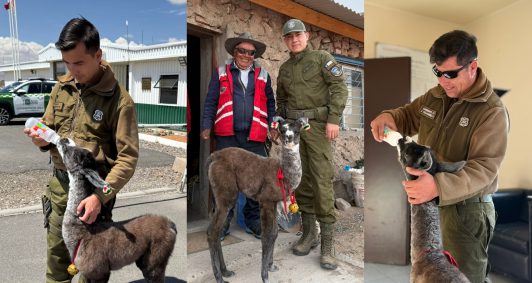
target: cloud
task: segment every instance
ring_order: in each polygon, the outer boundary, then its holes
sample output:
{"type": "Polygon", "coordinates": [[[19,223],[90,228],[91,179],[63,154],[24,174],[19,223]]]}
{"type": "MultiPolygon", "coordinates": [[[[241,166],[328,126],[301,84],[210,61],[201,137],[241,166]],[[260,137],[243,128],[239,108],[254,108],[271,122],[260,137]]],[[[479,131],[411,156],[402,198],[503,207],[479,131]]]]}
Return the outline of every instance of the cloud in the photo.
{"type": "Polygon", "coordinates": [[[179,5],[186,4],[187,2],[187,0],[167,0],[170,4],[175,5],[179,5]]]}
{"type": "Polygon", "coordinates": [[[186,15],[186,9],[176,9],[174,10],[170,10],[166,12],[169,14],[175,15],[179,16],[186,15]]]}
{"type": "MultiPolygon", "coordinates": [[[[34,61],[38,60],[38,52],[44,47],[36,42],[29,42],[19,41],[19,54],[20,62],[34,61]]],[[[0,37],[0,65],[9,64],[13,63],[12,45],[10,37],[0,37]]]]}
{"type": "MultiPolygon", "coordinates": [[[[100,42],[102,44],[115,44],[127,46],[127,42],[126,38],[122,37],[120,37],[115,40],[116,41],[111,41],[110,39],[106,38],[101,39],[100,42]]],[[[129,45],[130,47],[135,46],[144,46],[142,45],[130,40],[129,43],[129,45]]]]}

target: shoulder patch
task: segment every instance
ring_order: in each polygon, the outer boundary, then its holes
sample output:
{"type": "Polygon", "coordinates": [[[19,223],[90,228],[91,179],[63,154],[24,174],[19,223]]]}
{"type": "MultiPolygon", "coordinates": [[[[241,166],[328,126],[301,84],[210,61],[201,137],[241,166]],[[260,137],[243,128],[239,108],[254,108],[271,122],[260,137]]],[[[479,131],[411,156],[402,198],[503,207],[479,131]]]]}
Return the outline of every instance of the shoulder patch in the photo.
{"type": "Polygon", "coordinates": [[[337,65],[333,66],[330,70],[330,72],[333,76],[337,77],[341,76],[343,73],[342,67],[337,65]]]}
{"type": "Polygon", "coordinates": [[[94,111],[93,118],[94,120],[99,122],[102,121],[103,117],[103,112],[101,110],[97,109],[94,111]]]}
{"type": "Polygon", "coordinates": [[[330,71],[333,66],[335,65],[334,61],[330,60],[328,61],[327,61],[324,67],[328,70],[330,71]]]}

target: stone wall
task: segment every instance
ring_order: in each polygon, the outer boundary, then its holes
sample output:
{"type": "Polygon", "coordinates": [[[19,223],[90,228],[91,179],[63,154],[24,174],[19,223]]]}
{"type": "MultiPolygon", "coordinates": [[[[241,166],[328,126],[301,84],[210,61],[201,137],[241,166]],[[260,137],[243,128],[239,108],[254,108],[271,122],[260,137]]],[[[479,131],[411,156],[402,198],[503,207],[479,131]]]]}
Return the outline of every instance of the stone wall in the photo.
{"type": "MultiPolygon", "coordinates": [[[[238,36],[247,30],[258,40],[264,42],[268,48],[259,61],[264,68],[271,74],[275,89],[277,74],[280,65],[289,58],[288,50],[282,41],[281,34],[282,27],[289,17],[251,3],[246,0],[188,0],[187,5],[187,23],[221,35],[215,38],[216,43],[223,48],[223,44],[227,38],[238,36]]],[[[309,41],[312,48],[326,50],[333,54],[337,54],[354,58],[363,59],[363,43],[307,24],[311,36],[309,41]]],[[[225,59],[231,57],[225,52],[221,51],[220,58],[217,58],[218,64],[222,63],[225,59]]]]}

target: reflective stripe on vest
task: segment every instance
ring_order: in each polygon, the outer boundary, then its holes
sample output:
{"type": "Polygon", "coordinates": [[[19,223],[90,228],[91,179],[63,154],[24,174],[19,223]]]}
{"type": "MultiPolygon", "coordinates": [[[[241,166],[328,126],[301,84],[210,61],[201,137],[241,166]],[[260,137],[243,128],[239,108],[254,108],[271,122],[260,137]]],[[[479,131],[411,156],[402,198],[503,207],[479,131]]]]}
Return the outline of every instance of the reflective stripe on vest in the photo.
{"type": "MultiPolygon", "coordinates": [[[[230,64],[228,64],[219,68],[220,93],[217,112],[214,125],[214,134],[220,136],[230,136],[234,135],[233,121],[233,101],[232,88],[233,82],[232,75],[230,71],[230,64]]],[[[253,117],[251,124],[249,140],[263,142],[266,140],[268,127],[268,123],[265,88],[267,82],[268,74],[263,68],[255,68],[255,74],[254,83],[255,87],[254,96],[254,106],[253,117]]]]}

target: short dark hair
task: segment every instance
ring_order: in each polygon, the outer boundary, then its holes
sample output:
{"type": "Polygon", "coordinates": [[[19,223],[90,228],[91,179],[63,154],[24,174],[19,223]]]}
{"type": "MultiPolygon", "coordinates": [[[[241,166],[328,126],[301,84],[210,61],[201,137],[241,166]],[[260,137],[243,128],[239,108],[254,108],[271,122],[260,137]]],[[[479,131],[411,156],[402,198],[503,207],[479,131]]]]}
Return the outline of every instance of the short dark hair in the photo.
{"type": "Polygon", "coordinates": [[[444,34],[435,41],[429,50],[430,62],[439,65],[452,56],[457,56],[457,65],[465,65],[477,58],[478,52],[476,44],[476,37],[473,35],[461,30],[455,30],[444,34]]]}
{"type": "Polygon", "coordinates": [[[63,28],[61,32],[58,40],[55,44],[56,48],[62,51],[68,51],[75,48],[78,43],[83,42],[88,52],[93,53],[97,52],[100,48],[100,39],[98,31],[94,25],[83,17],[71,19],[63,28]]]}

